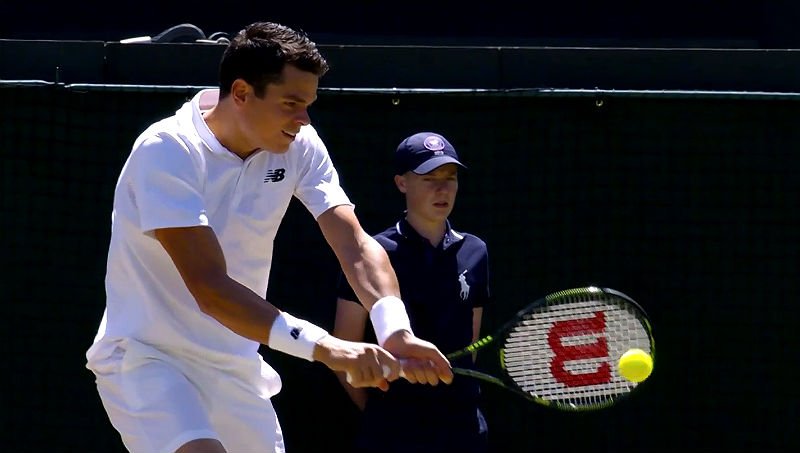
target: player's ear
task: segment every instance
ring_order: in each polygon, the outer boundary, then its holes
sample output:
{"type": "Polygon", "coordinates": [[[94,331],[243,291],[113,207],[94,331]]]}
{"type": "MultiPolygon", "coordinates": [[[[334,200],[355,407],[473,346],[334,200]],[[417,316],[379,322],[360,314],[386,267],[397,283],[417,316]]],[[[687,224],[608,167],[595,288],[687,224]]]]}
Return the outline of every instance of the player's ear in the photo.
{"type": "Polygon", "coordinates": [[[252,90],[252,86],[243,79],[235,79],[231,86],[231,96],[234,101],[235,105],[240,105],[244,103],[247,96],[252,90]]]}
{"type": "Polygon", "coordinates": [[[394,177],[394,181],[396,186],[401,193],[406,193],[406,180],[404,176],[400,175],[395,175],[394,177]]]}

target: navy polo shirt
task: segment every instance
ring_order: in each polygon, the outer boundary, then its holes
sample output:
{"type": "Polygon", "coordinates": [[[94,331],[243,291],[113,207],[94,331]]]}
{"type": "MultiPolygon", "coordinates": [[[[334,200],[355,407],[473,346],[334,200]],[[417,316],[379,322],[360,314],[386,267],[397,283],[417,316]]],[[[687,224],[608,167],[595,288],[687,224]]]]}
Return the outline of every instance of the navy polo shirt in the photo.
{"type": "MultiPolygon", "coordinates": [[[[472,308],[487,306],[490,296],[487,246],[479,237],[453,230],[448,222],[443,240],[435,247],[415,231],[406,220],[402,219],[397,224],[374,236],[387,252],[399,280],[401,293],[415,336],[433,343],[445,354],[464,348],[472,342],[472,308]]],[[[485,429],[478,407],[479,381],[461,376],[455,376],[451,384],[434,386],[411,384],[401,379],[391,383],[389,392],[371,391],[364,416],[366,423],[372,426],[362,432],[380,442],[383,428],[403,426],[402,432],[426,432],[431,436],[448,437],[451,448],[460,438],[465,442],[470,442],[469,435],[485,429]]],[[[344,277],[340,276],[338,294],[340,298],[357,301],[356,296],[344,277]]],[[[470,355],[451,361],[452,366],[464,368],[473,367],[470,355]]],[[[374,333],[368,324],[365,334],[367,341],[374,340],[374,333]]]]}

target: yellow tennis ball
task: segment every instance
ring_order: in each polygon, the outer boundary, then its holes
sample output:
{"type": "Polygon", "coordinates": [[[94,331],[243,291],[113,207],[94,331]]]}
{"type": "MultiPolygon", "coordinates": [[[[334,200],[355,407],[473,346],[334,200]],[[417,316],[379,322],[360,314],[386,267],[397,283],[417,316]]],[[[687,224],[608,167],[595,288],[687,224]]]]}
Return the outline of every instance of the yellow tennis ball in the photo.
{"type": "Polygon", "coordinates": [[[618,365],[620,374],[627,380],[638,383],[648,378],[653,369],[653,359],[648,353],[641,349],[633,348],[624,353],[620,358],[618,365]]]}

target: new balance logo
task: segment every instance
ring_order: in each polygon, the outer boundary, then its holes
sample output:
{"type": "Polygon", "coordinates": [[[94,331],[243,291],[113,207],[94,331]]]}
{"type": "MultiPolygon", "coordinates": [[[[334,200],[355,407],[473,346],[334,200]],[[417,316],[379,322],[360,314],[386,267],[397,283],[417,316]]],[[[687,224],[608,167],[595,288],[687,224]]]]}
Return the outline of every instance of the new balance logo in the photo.
{"type": "Polygon", "coordinates": [[[298,339],[300,335],[301,329],[297,327],[293,328],[292,328],[290,332],[291,337],[296,340],[298,339]]]}
{"type": "Polygon", "coordinates": [[[268,170],[266,174],[263,182],[265,183],[282,181],[285,177],[285,168],[278,168],[280,169],[268,170]]]}

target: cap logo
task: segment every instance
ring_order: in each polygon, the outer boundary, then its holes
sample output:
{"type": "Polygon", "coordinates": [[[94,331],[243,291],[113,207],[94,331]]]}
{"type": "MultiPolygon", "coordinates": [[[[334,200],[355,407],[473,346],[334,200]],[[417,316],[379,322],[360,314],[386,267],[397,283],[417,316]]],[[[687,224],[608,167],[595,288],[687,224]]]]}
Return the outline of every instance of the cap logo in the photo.
{"type": "Polygon", "coordinates": [[[438,151],[443,150],[445,146],[443,141],[439,137],[435,136],[427,136],[424,141],[423,144],[426,149],[433,151],[438,151]]]}

